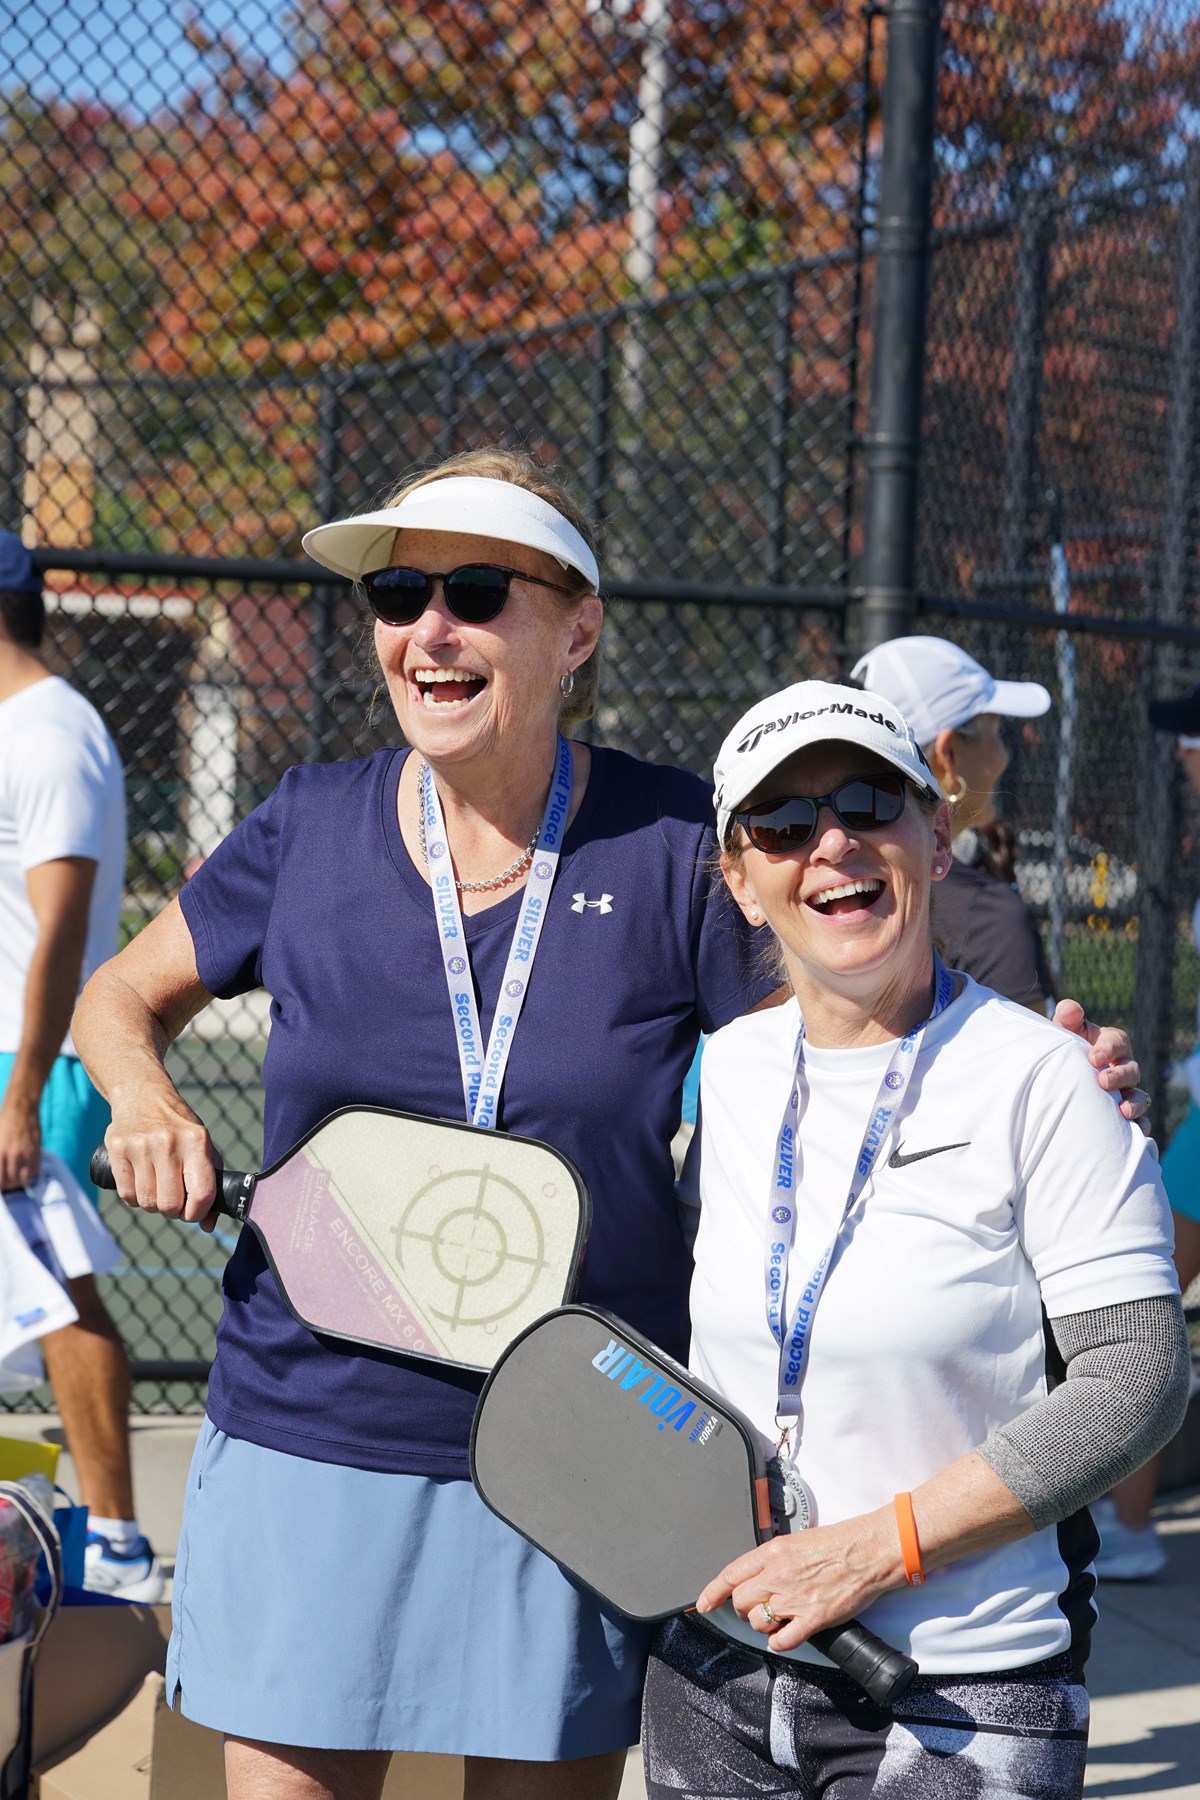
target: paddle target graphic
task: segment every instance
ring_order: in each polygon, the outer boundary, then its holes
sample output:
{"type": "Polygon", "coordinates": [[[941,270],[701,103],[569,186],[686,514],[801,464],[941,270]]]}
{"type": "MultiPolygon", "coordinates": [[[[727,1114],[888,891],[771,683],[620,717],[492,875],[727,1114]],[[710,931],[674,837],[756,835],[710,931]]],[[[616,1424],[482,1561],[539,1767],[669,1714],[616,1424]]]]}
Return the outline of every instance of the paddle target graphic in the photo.
{"type": "MultiPolygon", "coordinates": [[[[533,1203],[521,1187],[486,1164],[482,1167],[431,1171],[431,1178],[413,1196],[394,1231],[395,1262],[421,1293],[426,1312],[451,1329],[492,1326],[523,1305],[549,1266],[543,1223],[533,1203]]],[[[554,1199],[558,1189],[550,1182],[542,1190],[546,1199],[554,1199]]]]}

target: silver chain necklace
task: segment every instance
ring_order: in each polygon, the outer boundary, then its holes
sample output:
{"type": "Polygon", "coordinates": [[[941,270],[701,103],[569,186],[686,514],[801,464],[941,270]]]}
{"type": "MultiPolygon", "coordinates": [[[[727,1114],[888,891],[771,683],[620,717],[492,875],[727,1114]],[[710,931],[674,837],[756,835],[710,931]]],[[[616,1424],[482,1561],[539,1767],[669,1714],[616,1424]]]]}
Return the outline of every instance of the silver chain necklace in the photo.
{"type": "MultiPolygon", "coordinates": [[[[541,833],[540,822],[527,847],[510,867],[500,874],[487,880],[465,882],[455,879],[455,888],[461,892],[474,892],[491,890],[507,884],[523,871],[531,861],[541,833]]],[[[428,856],[423,806],[418,806],[419,845],[423,861],[428,865],[428,856]]],[[[419,789],[423,777],[419,777],[419,789]]]]}

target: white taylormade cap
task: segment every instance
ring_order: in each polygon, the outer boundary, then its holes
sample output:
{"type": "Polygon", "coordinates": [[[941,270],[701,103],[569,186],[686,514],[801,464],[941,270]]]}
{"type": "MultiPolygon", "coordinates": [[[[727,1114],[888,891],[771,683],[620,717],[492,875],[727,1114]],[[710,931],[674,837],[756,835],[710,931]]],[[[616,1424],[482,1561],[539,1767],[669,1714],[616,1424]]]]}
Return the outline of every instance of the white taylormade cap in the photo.
{"type": "Polygon", "coordinates": [[[951,641],[931,636],[909,636],[888,641],[860,658],[850,673],[867,688],[890,699],[909,722],[922,746],[932,743],[940,731],[955,728],[984,712],[1018,718],[1041,717],[1052,705],[1049,691],[1036,682],[997,681],[974,659],[951,641]]]}
{"type": "Polygon", "coordinates": [[[340,574],[354,578],[390,565],[397,529],[454,531],[466,535],[495,538],[548,553],[565,568],[574,568],[598,591],[599,573],[596,558],[578,530],[553,505],[519,485],[492,477],[448,476],[417,487],[394,506],[318,526],[303,535],[302,546],[313,559],[340,574]]]}
{"type": "Polygon", "coordinates": [[[816,680],[797,683],[759,702],[743,715],[723,742],[714,767],[718,841],[724,847],[733,814],[780,765],[801,749],[830,741],[849,742],[871,751],[931,794],[940,794],[914,734],[895,706],[878,694],[816,680]]]}

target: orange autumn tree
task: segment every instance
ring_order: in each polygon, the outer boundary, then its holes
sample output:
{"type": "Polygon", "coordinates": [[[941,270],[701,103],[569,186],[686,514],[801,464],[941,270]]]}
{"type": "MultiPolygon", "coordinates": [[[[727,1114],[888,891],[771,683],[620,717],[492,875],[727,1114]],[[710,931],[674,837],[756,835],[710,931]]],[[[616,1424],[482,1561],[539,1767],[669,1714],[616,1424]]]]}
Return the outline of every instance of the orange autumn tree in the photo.
{"type": "MultiPolygon", "coordinates": [[[[125,199],[130,215],[152,219],[161,234],[153,256],[163,297],[149,319],[141,354],[160,373],[273,372],[385,357],[497,332],[538,330],[627,295],[627,162],[643,52],[629,26],[602,34],[583,0],[301,0],[292,24],[296,66],[281,77],[245,65],[231,45],[194,33],[221,72],[215,91],[144,157],[125,199]]],[[[692,280],[756,258],[827,248],[845,238],[845,207],[855,181],[854,73],[861,56],[861,29],[824,6],[726,0],[717,5],[677,7],[671,22],[659,218],[659,280],[692,280]]]]}
{"type": "MultiPolygon", "coordinates": [[[[1013,554],[1012,521],[1003,517],[1011,392],[1017,332],[1032,325],[1016,317],[1022,239],[1041,231],[1038,469],[1026,559],[1045,565],[1043,488],[1053,485],[1062,496],[1067,519],[1119,530],[1154,523],[1160,511],[1182,166],[1200,72],[1200,20],[1161,0],[1134,9],[1106,0],[1009,0],[980,6],[955,0],[946,8],[938,109],[939,177],[935,199],[938,226],[948,234],[934,259],[926,384],[922,583],[930,592],[970,592],[976,570],[995,571],[1013,554]]],[[[1116,561],[1113,544],[1097,539],[1068,545],[1074,568],[1116,561]]],[[[1086,604],[1122,611],[1131,594],[1091,588],[1086,604]]]]}
{"type": "MultiPolygon", "coordinates": [[[[557,393],[555,442],[579,462],[590,426],[591,318],[634,297],[629,260],[629,141],[642,94],[645,2],[607,24],[584,0],[299,0],[285,25],[290,60],[272,69],[198,23],[192,30],[210,76],[174,115],[141,121],[78,105],[31,109],[0,124],[0,304],[37,286],[96,278],[109,306],[106,354],[123,385],[114,437],[123,457],[106,501],[105,537],[199,551],[290,550],[319,501],[320,379],[359,370],[406,394],[401,377],[457,349],[473,357],[516,334],[499,409],[518,436],[537,423],[537,382],[557,393]]],[[[863,84],[865,7],[801,0],[672,0],[667,47],[654,287],[666,300],[646,408],[623,427],[663,461],[689,463],[724,485],[723,517],[735,515],[748,545],[757,529],[769,368],[762,348],[779,319],[750,287],[710,316],[685,300],[699,283],[853,249],[862,131],[875,154],[881,53],[863,84]]],[[[946,8],[938,127],[943,156],[938,215],[948,224],[994,215],[1038,182],[1143,180],[1168,157],[1194,64],[1187,32],[1170,33],[1168,7],[1131,12],[1113,0],[953,0],[946,8]]],[[[852,267],[832,261],[797,284],[789,385],[807,456],[817,466],[836,454],[854,373],[852,267]]],[[[941,393],[954,417],[1001,429],[1013,261],[1009,252],[954,296],[954,329],[931,334],[932,419],[941,393]]],[[[373,440],[361,419],[350,422],[368,484],[413,452],[390,441],[383,411],[373,440]]],[[[802,509],[819,512],[846,477],[838,470],[803,495],[802,509]]],[[[437,409],[421,398],[418,440],[436,448],[437,409]]]]}
{"type": "MultiPolygon", "coordinates": [[[[295,59],[282,74],[248,60],[233,42],[192,29],[213,78],[157,136],[140,133],[118,203],[156,285],[132,347],[132,366],[186,408],[177,451],[136,483],[141,518],[162,548],[290,551],[318,501],[318,376],[334,372],[407,369],[451,347],[487,346],[515,333],[526,340],[512,365],[534,371],[552,333],[630,298],[629,153],[645,63],[637,11],[604,30],[584,0],[300,0],[288,28],[295,59]]],[[[687,291],[698,282],[845,245],[858,175],[863,29],[859,10],[775,0],[713,0],[705,6],[674,4],[668,36],[654,292],[687,291]]],[[[710,372],[694,362],[661,375],[662,405],[639,428],[676,434],[668,401],[706,397],[710,372]]],[[[726,383],[741,361],[748,324],[714,331],[702,354],[726,383]]],[[[556,376],[563,413],[578,417],[590,349],[579,339],[574,372],[556,376]]],[[[818,344],[838,331],[837,307],[814,287],[808,310],[829,323],[804,366],[809,384],[824,379],[818,344]]],[[[529,431],[533,408],[518,399],[514,431],[529,431]]]]}

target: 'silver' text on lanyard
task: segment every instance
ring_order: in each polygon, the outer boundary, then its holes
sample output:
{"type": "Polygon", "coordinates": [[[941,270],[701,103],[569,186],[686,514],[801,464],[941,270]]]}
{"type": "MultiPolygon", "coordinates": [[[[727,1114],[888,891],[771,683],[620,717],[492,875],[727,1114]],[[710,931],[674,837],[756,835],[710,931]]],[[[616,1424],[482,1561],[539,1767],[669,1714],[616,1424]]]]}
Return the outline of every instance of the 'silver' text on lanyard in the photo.
{"type": "Polygon", "coordinates": [[[766,1315],[769,1328],[780,1349],[777,1389],[777,1421],[783,1425],[786,1440],[800,1415],[800,1394],[813,1322],[838,1239],[865,1186],[893,1120],[904,1099],[927,1025],[937,1018],[954,997],[954,979],[935,956],[935,1001],[930,1015],[898,1041],[881,1082],[857,1156],[848,1195],[833,1236],[801,1290],[786,1333],[788,1268],[796,1231],[796,1199],[800,1177],[798,1124],[803,1068],[804,1022],[797,1033],[793,1082],[777,1138],[767,1221],[765,1260],[766,1315]]]}
{"type": "Polygon", "coordinates": [[[420,797],[426,836],[426,849],[444,968],[453,1015],[468,1122],[484,1128],[495,1128],[500,1092],[517,1022],[520,1016],[569,817],[572,789],[572,754],[566,739],[558,736],[556,762],[534,856],[508,956],[485,1051],[443,814],[429,767],[422,770],[420,797]]]}

